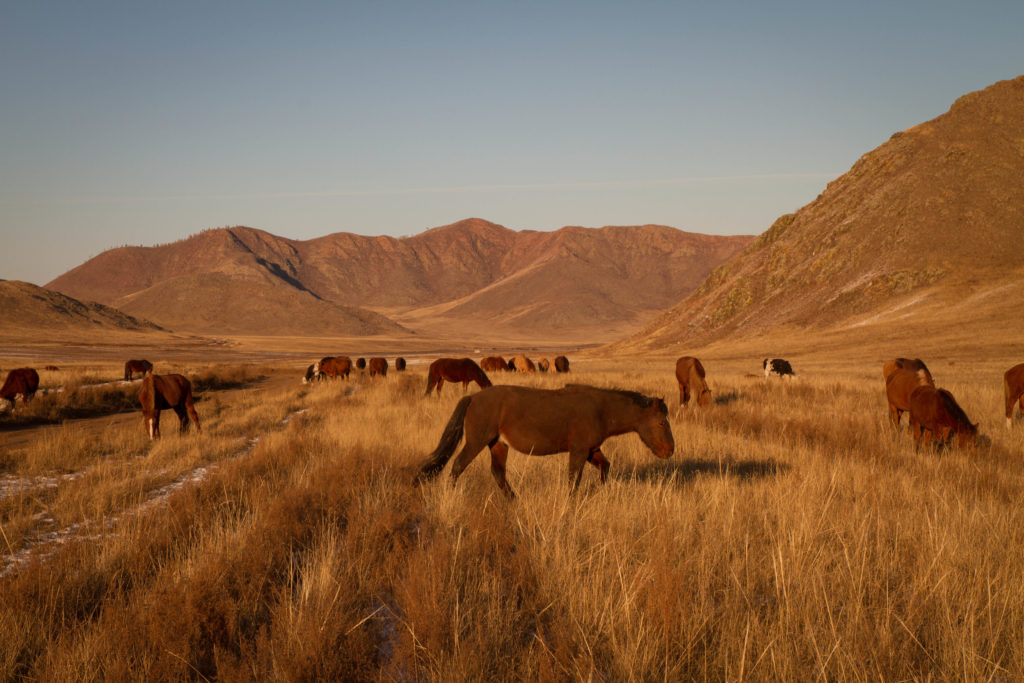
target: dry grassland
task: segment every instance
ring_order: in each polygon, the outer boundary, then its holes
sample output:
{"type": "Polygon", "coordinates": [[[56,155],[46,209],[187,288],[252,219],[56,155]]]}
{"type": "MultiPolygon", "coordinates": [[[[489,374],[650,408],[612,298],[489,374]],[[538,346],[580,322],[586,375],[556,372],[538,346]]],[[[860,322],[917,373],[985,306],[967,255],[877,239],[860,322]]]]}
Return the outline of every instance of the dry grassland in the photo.
{"type": "MultiPolygon", "coordinates": [[[[287,369],[288,380],[230,392],[207,392],[197,405],[204,432],[149,442],[138,419],[99,434],[66,428],[4,459],[7,476],[36,479],[40,485],[0,498],[4,552],[33,558],[0,577],[0,677],[56,680],[132,679],[667,680],[1018,680],[1024,676],[1024,485],[1021,469],[1024,423],[1007,433],[1001,411],[1001,364],[932,366],[938,384],[951,390],[993,444],[977,452],[916,452],[905,428],[895,437],[887,420],[880,366],[806,360],[791,384],[751,376],[758,364],[707,358],[712,408],[678,412],[672,360],[575,361],[569,380],[666,396],[673,410],[674,458],[657,461],[634,435],[611,438],[603,449],[613,465],[605,487],[588,466],[578,495],[569,496],[565,456],[510,456],[509,480],[519,497],[510,503],[497,491],[483,453],[452,488],[446,474],[419,489],[409,485],[414,472],[436,442],[462,390],[446,384],[441,398],[423,398],[425,369],[303,386],[298,366],[287,369]]],[[[494,381],[559,387],[567,376],[500,374],[494,381]]]]}

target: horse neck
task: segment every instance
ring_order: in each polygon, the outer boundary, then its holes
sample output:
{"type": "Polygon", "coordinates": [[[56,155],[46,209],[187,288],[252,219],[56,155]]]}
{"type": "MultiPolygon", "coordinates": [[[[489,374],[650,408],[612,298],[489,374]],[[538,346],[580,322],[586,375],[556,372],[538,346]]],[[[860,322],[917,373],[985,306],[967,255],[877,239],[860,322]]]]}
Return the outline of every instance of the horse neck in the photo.
{"type": "Polygon", "coordinates": [[[637,431],[641,418],[644,409],[630,398],[612,391],[606,394],[602,408],[602,415],[604,426],[608,436],[623,434],[629,432],[637,431]]]}

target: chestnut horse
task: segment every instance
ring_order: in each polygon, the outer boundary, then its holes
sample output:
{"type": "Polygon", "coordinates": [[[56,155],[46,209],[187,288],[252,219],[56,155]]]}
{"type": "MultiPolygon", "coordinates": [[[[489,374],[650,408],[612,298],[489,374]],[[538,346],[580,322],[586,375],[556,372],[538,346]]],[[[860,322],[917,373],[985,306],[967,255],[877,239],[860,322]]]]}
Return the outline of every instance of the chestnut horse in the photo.
{"type": "Polygon", "coordinates": [[[153,364],[147,360],[141,359],[136,360],[129,360],[125,362],[124,369],[124,381],[131,381],[135,374],[142,376],[153,371],[153,364]]]}
{"type": "Polygon", "coordinates": [[[369,375],[372,377],[376,375],[386,376],[388,369],[388,362],[385,358],[379,357],[374,357],[369,360],[368,365],[369,375]]]}
{"type": "Polygon", "coordinates": [[[482,369],[471,358],[440,358],[431,363],[428,370],[428,383],[425,396],[429,396],[436,385],[436,392],[439,396],[442,385],[447,381],[453,383],[462,382],[464,392],[471,381],[476,382],[481,389],[492,386],[492,383],[482,369]]]}
{"type": "Polygon", "coordinates": [[[548,372],[550,368],[550,362],[548,358],[543,358],[538,362],[537,366],[540,372],[548,372]]]}
{"type": "Polygon", "coordinates": [[[973,446],[977,441],[978,434],[977,425],[971,423],[950,392],[925,384],[914,389],[910,396],[909,418],[916,446],[920,446],[921,441],[925,439],[926,445],[931,445],[933,440],[940,446],[948,443],[956,435],[958,445],[962,447],[973,446]]]}
{"type": "Polygon", "coordinates": [[[554,360],[555,369],[559,373],[569,373],[569,360],[563,355],[558,355],[554,360]]]}
{"type": "Polygon", "coordinates": [[[886,393],[891,419],[894,427],[898,429],[902,413],[910,410],[910,398],[913,391],[920,386],[929,386],[934,387],[934,382],[926,369],[916,370],[895,369],[886,378],[886,393]]]}
{"type": "Polygon", "coordinates": [[[516,356],[509,362],[510,368],[519,373],[531,373],[536,372],[536,368],[533,362],[529,358],[521,354],[516,356]]]}
{"type": "Polygon", "coordinates": [[[708,388],[705,379],[705,371],[699,359],[689,356],[679,357],[676,364],[675,374],[679,388],[680,396],[680,407],[688,405],[691,395],[695,394],[697,398],[697,404],[702,407],[709,405],[711,398],[711,392],[708,388]]]}
{"type": "Polygon", "coordinates": [[[501,371],[505,371],[509,370],[508,363],[500,356],[490,356],[483,359],[480,364],[481,369],[488,372],[501,371]]]}
{"type": "Polygon", "coordinates": [[[24,367],[10,370],[0,390],[0,400],[4,401],[5,409],[9,401],[9,409],[13,411],[17,397],[21,396],[24,403],[30,402],[38,389],[39,381],[38,372],[33,368],[24,367]]]}
{"type": "Polygon", "coordinates": [[[1011,367],[1004,375],[1004,387],[1007,429],[1011,428],[1014,405],[1018,400],[1021,413],[1024,414],[1024,363],[1011,367]]]}
{"type": "Polygon", "coordinates": [[[347,356],[339,356],[337,357],[325,357],[316,364],[314,364],[313,376],[319,375],[329,378],[340,377],[347,380],[351,371],[352,365],[351,359],[347,356]]]}
{"type": "Polygon", "coordinates": [[[509,445],[521,453],[540,456],[564,452],[569,452],[568,473],[572,491],[578,488],[584,464],[589,462],[599,469],[602,483],[606,481],[610,464],[601,451],[601,445],[607,437],[633,432],[637,433],[645,445],[658,457],[667,458],[674,452],[674,441],[667,417],[667,408],[662,398],[652,398],[635,392],[598,388],[582,385],[567,385],[564,389],[552,390],[506,385],[491,387],[461,399],[450,417],[439,443],[416,477],[417,482],[427,481],[441,472],[465,434],[465,443],[452,465],[450,474],[453,483],[484,447],[489,447],[491,454],[491,472],[500,490],[513,499],[514,493],[506,480],[506,467],[509,445]]]}
{"type": "Polygon", "coordinates": [[[180,421],[180,434],[188,430],[190,416],[195,423],[197,433],[201,432],[199,419],[194,408],[191,385],[188,379],[179,374],[157,375],[150,373],[144,377],[138,392],[138,397],[147,429],[151,440],[160,436],[159,423],[161,411],[169,408],[174,410],[180,421]]]}
{"type": "Polygon", "coordinates": [[[934,381],[930,372],[924,362],[919,359],[896,358],[886,361],[883,365],[883,378],[887,381],[890,376],[897,370],[901,369],[916,372],[922,369],[926,374],[930,384],[934,385],[934,381]]]}

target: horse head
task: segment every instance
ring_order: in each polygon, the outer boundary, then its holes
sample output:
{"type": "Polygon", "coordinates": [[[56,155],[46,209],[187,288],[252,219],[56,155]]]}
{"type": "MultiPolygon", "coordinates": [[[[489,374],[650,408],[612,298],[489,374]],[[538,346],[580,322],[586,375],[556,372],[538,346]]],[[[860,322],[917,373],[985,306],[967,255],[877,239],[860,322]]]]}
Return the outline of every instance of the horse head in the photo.
{"type": "Polygon", "coordinates": [[[668,420],[668,409],[663,398],[652,398],[637,426],[637,432],[644,444],[657,456],[661,458],[668,458],[674,453],[674,440],[668,420]]]}

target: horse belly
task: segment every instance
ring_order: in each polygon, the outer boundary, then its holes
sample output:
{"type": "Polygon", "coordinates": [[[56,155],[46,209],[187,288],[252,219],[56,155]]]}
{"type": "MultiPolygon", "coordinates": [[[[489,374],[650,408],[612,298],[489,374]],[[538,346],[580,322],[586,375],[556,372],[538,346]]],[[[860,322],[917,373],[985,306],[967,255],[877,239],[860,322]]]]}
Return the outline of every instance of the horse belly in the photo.
{"type": "Polygon", "coordinates": [[[513,448],[522,453],[532,455],[546,455],[569,451],[569,443],[567,431],[563,425],[545,425],[527,426],[519,425],[511,426],[501,425],[499,429],[499,435],[513,448]]]}

